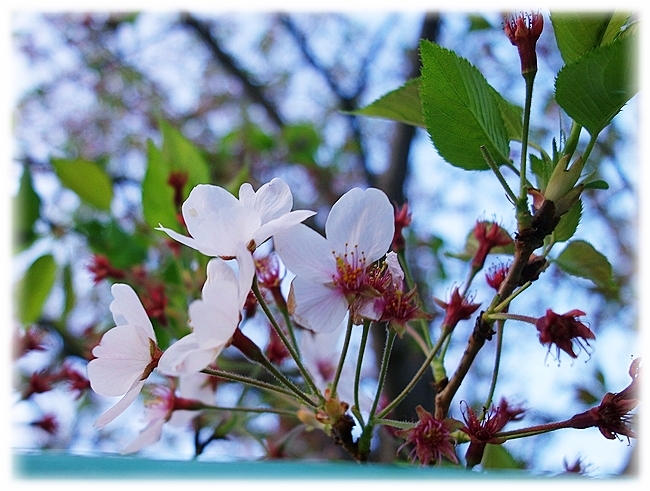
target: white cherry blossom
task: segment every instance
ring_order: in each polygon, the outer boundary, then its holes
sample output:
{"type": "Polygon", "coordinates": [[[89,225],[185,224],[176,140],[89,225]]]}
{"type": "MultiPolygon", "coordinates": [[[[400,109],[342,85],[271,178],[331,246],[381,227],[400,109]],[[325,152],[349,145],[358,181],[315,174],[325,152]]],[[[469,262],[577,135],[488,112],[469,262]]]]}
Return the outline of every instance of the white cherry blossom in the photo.
{"type": "Polygon", "coordinates": [[[214,258],[208,263],[207,278],[202,290],[202,298],[192,302],[189,307],[189,315],[192,332],[174,343],[163,353],[158,365],[158,371],[164,374],[175,376],[197,372],[203,369],[213,362],[229,342],[239,323],[241,310],[247,295],[241,295],[238,286],[238,280],[233,270],[222,259],[214,258]]]}
{"type": "Polygon", "coordinates": [[[224,188],[205,184],[194,187],[182,207],[182,214],[191,238],[159,225],[158,230],[164,231],[172,238],[208,256],[221,257],[225,259],[237,259],[239,266],[240,289],[245,290],[244,295],[248,293],[255,271],[254,263],[251,253],[260,245],[276,233],[303,221],[316,213],[308,210],[291,211],[293,204],[293,196],[287,184],[279,178],[275,178],[263,185],[255,192],[249,183],[242,184],[239,190],[239,200],[224,188]]]}
{"type": "Polygon", "coordinates": [[[146,379],[155,367],[161,353],[156,343],[156,337],[151,322],[134,290],[128,284],[113,284],[111,289],[114,299],[110,305],[116,326],[105,333],[100,342],[91,352],[96,357],[88,363],[87,372],[91,387],[96,393],[106,396],[123,396],[119,402],[98,418],[94,426],[100,428],[117,417],[136,399],[142,388],[146,379]]]}
{"type": "Polygon", "coordinates": [[[274,240],[276,251],[288,269],[296,275],[292,283],[290,300],[293,305],[293,313],[299,324],[315,332],[332,332],[338,327],[355,298],[367,288],[367,270],[370,265],[385,255],[391,244],[394,232],[394,209],[384,192],[374,188],[366,189],[354,188],[345,194],[334,204],[326,221],[325,237],[303,224],[296,225],[275,235],[274,240]]]}

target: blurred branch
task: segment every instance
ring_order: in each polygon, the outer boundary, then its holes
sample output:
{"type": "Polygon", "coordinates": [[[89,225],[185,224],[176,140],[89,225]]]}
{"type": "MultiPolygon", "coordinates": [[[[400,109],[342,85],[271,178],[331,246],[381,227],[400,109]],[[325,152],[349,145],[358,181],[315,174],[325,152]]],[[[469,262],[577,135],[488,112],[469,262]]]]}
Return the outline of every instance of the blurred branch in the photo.
{"type": "Polygon", "coordinates": [[[209,49],[215,59],[232,75],[239,80],[249,98],[255,103],[263,107],[271,120],[279,127],[283,127],[285,123],[274,104],[264,95],[262,86],[254,81],[252,76],[242,69],[234,58],[223,50],[217,38],[213,35],[209,24],[201,21],[189,13],[183,13],[180,17],[180,23],[194,30],[198,36],[209,49]]]}

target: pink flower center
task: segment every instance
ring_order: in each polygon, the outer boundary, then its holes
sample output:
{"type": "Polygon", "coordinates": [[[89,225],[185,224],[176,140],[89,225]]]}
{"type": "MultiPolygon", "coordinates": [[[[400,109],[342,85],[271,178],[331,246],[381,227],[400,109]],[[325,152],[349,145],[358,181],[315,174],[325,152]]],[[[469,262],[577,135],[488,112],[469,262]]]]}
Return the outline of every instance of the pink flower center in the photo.
{"type": "Polygon", "coordinates": [[[358,293],[367,282],[366,263],[365,253],[359,250],[356,244],[352,250],[348,250],[348,244],[346,244],[345,252],[341,255],[337,255],[335,251],[331,251],[335,258],[337,271],[332,277],[334,284],[345,294],[354,293],[358,293]]]}

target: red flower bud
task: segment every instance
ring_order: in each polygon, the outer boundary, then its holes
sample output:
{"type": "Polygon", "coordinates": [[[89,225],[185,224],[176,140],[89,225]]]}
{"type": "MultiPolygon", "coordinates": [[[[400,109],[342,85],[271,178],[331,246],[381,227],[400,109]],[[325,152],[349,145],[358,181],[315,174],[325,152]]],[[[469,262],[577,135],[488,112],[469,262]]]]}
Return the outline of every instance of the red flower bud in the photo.
{"type": "Polygon", "coordinates": [[[539,332],[539,340],[544,345],[549,345],[556,344],[557,354],[558,360],[560,349],[573,358],[578,358],[573,349],[573,340],[582,348],[587,349],[584,345],[589,346],[588,339],[594,340],[595,336],[589,328],[575,318],[586,314],[579,310],[572,310],[564,314],[559,315],[548,309],[545,316],[539,318],[535,324],[539,332]]]}
{"type": "Polygon", "coordinates": [[[543,16],[538,13],[522,13],[515,15],[510,15],[504,19],[504,31],[507,36],[513,45],[517,47],[521,63],[521,70],[522,74],[529,73],[535,73],[537,69],[536,44],[540,36],[543,29],[543,16]]]}

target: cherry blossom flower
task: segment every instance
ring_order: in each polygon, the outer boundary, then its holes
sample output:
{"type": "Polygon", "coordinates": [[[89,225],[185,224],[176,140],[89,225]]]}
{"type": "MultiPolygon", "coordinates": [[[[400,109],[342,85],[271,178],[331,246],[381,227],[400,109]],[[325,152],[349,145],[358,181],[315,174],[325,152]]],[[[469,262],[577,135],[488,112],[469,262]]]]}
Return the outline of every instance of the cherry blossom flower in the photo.
{"type": "Polygon", "coordinates": [[[148,390],[148,397],[145,401],[145,421],[147,425],[140,433],[137,438],[125,447],[121,452],[123,454],[133,453],[139,451],[144,447],[153,444],[159,440],[165,423],[169,421],[177,410],[196,412],[205,406],[201,401],[176,396],[174,389],[163,385],[156,385],[148,390]]]}
{"type": "Polygon", "coordinates": [[[428,465],[434,462],[441,465],[443,457],[456,464],[459,464],[454,448],[456,441],[450,434],[459,427],[461,423],[451,419],[439,420],[435,419],[431,413],[425,410],[422,406],[418,405],[416,409],[419,419],[418,423],[412,428],[403,430],[397,430],[394,434],[405,439],[405,443],[398,448],[398,452],[404,447],[411,444],[414,445],[409,455],[414,463],[417,458],[423,466],[428,465]]]}
{"type": "Polygon", "coordinates": [[[482,459],[485,448],[488,443],[493,444],[501,444],[504,440],[494,436],[509,422],[521,419],[525,410],[521,407],[511,406],[503,397],[496,409],[493,405],[483,420],[480,420],[471,408],[465,404],[465,410],[462,415],[466,425],[461,430],[470,436],[470,443],[465,456],[467,465],[471,467],[480,463],[482,459]]]}
{"type": "Polygon", "coordinates": [[[517,47],[520,57],[522,73],[537,72],[537,67],[536,44],[543,30],[543,16],[539,13],[522,13],[517,15],[510,15],[505,18],[504,31],[507,36],[513,45],[517,47]]]}
{"type": "Polygon", "coordinates": [[[118,403],[98,418],[94,426],[101,428],[122,413],[138,396],[147,378],[156,366],[162,353],[156,343],[156,337],[151,322],[135,292],[129,285],[117,283],[110,288],[114,298],[110,306],[116,325],[104,334],[100,342],[91,352],[96,357],[87,364],[87,372],[91,387],[96,393],[106,396],[124,396],[118,403]]]}
{"type": "Polygon", "coordinates": [[[255,192],[249,183],[243,183],[239,190],[239,200],[222,187],[204,184],[195,186],[182,206],[182,215],[191,238],[159,225],[157,229],[165,232],[173,239],[206,255],[228,259],[236,258],[239,265],[240,288],[245,296],[250,288],[255,271],[254,261],[251,254],[256,248],[276,233],[301,222],[316,213],[308,210],[291,211],[293,204],[292,194],[287,184],[278,177],[263,185],[255,192]]]}
{"type": "Polygon", "coordinates": [[[297,275],[292,282],[289,305],[293,305],[293,314],[299,324],[315,332],[332,332],[340,325],[350,306],[359,295],[372,294],[367,282],[369,267],[387,253],[394,235],[394,210],[386,195],[380,190],[372,188],[364,190],[356,188],[344,194],[333,206],[326,221],[325,237],[301,223],[275,235],[274,240],[276,251],[288,269],[297,275]]]}
{"type": "Polygon", "coordinates": [[[494,247],[505,246],[514,242],[508,233],[496,223],[487,221],[478,221],[473,230],[473,235],[478,242],[478,247],[473,257],[471,265],[474,270],[480,270],[483,266],[487,256],[494,247]]]}
{"type": "Polygon", "coordinates": [[[592,340],[596,337],[590,329],[575,318],[586,315],[585,313],[576,309],[561,315],[557,314],[550,309],[547,308],[546,315],[537,319],[536,326],[539,333],[539,340],[544,345],[549,345],[549,351],[552,344],[556,344],[557,358],[559,359],[560,349],[573,358],[577,358],[577,354],[573,351],[573,343],[574,341],[584,349],[584,345],[589,346],[588,340],[592,340]]]}
{"type": "Polygon", "coordinates": [[[386,260],[379,266],[373,267],[369,274],[369,283],[378,293],[378,297],[362,298],[358,310],[358,314],[364,317],[385,322],[401,336],[405,330],[406,323],[415,319],[429,319],[429,315],[419,308],[416,287],[405,293],[404,288],[404,273],[401,267],[396,253],[392,251],[386,255],[386,260]]]}
{"type": "Polygon", "coordinates": [[[452,292],[449,302],[445,302],[437,298],[434,298],[434,302],[439,306],[444,309],[446,313],[442,323],[442,331],[452,331],[460,320],[464,320],[469,319],[472,314],[477,310],[480,304],[471,303],[471,299],[466,296],[461,297],[457,286],[452,292]]]}
{"type": "Polygon", "coordinates": [[[400,207],[395,209],[395,228],[394,235],[391,246],[392,251],[402,251],[405,247],[405,239],[403,235],[403,229],[412,223],[411,213],[407,202],[400,207]]]}
{"type": "Polygon", "coordinates": [[[207,278],[202,290],[202,298],[192,302],[189,307],[190,325],[194,331],[172,344],[163,354],[158,365],[158,370],[162,373],[174,376],[200,371],[212,363],[215,359],[228,344],[239,323],[241,310],[244,304],[246,296],[242,297],[238,288],[238,281],[235,273],[224,261],[218,258],[214,258],[208,263],[207,272],[207,278]]]}
{"type": "Polygon", "coordinates": [[[636,434],[630,426],[632,417],[631,412],[638,404],[638,375],[640,368],[641,359],[637,358],[632,363],[629,371],[632,381],[624,390],[618,393],[606,393],[601,402],[598,406],[582,413],[573,416],[569,421],[570,427],[581,429],[597,426],[606,439],[615,439],[619,435],[623,435],[628,438],[636,438],[636,434]]]}

